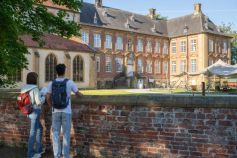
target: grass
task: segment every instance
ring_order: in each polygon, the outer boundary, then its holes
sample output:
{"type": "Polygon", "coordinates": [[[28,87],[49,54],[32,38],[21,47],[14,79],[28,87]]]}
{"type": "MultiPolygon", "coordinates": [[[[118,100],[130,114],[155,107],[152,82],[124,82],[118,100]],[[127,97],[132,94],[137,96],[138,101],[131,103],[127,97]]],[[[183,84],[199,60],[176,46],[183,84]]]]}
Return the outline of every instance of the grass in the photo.
{"type": "MultiPolygon", "coordinates": [[[[200,94],[203,92],[199,91],[188,91],[185,89],[140,89],[142,90],[135,89],[137,90],[131,89],[119,89],[103,90],[99,89],[101,90],[81,90],[80,92],[84,94],[85,95],[96,95],[101,96],[105,95],[108,96],[119,95],[128,96],[141,95],[158,94],[164,93],[181,94],[190,94],[194,93],[196,94],[200,94]]],[[[206,91],[206,94],[218,94],[227,95],[225,94],[237,95],[237,91],[235,90],[229,90],[225,92],[223,91],[216,92],[214,91],[206,91]]]]}

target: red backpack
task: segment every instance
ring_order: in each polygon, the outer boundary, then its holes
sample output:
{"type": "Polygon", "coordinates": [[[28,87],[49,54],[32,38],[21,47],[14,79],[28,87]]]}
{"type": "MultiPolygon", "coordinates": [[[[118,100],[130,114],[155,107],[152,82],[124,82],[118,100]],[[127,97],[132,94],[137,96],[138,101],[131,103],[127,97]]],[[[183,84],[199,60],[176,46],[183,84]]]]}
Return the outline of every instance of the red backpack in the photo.
{"type": "Polygon", "coordinates": [[[17,103],[18,107],[23,114],[26,115],[30,114],[32,112],[33,108],[33,107],[30,97],[29,92],[31,91],[26,91],[28,92],[20,93],[17,98],[17,103]]]}

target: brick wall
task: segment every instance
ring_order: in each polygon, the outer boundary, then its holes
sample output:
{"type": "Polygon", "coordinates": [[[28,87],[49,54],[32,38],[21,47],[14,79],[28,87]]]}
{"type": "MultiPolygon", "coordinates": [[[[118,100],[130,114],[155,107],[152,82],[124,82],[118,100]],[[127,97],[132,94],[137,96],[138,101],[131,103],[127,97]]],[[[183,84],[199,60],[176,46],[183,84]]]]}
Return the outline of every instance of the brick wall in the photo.
{"type": "MultiPolygon", "coordinates": [[[[84,157],[145,157],[168,158],[223,158],[233,158],[237,157],[237,151],[236,147],[237,143],[237,110],[235,105],[237,100],[237,97],[226,96],[208,97],[177,95],[155,95],[151,96],[134,96],[130,97],[108,96],[103,97],[89,96],[85,96],[79,99],[73,99],[72,145],[71,149],[75,151],[78,155],[84,155],[84,157]]],[[[7,95],[9,97],[0,98],[0,126],[0,140],[10,144],[14,144],[23,145],[27,142],[29,123],[26,117],[22,116],[17,109],[14,101],[7,95]]],[[[44,142],[50,145],[50,124],[51,112],[45,109],[43,117],[45,121],[43,123],[46,127],[44,133],[44,142]]]]}

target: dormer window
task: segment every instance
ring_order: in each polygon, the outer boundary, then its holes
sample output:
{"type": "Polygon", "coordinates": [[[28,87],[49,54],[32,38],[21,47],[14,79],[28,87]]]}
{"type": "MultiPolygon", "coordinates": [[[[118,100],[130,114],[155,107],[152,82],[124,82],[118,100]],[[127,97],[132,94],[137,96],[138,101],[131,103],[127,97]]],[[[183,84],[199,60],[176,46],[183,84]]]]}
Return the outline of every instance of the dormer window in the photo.
{"type": "Polygon", "coordinates": [[[130,20],[133,21],[135,21],[135,18],[134,13],[131,17],[130,15],[130,20]]]}
{"type": "Polygon", "coordinates": [[[156,25],[154,24],[155,25],[151,28],[152,32],[154,32],[155,34],[156,30],[156,25]]]}
{"type": "Polygon", "coordinates": [[[98,20],[97,15],[95,12],[94,19],[94,24],[97,24],[98,20]]]}
{"type": "Polygon", "coordinates": [[[107,16],[108,14],[107,9],[106,8],[103,12],[103,16],[107,16]]]}
{"type": "Polygon", "coordinates": [[[188,29],[189,29],[187,25],[185,24],[183,32],[184,34],[188,33],[188,29]]]}
{"type": "Polygon", "coordinates": [[[130,27],[129,20],[128,18],[126,24],[125,22],[125,27],[129,29],[130,27]]]}

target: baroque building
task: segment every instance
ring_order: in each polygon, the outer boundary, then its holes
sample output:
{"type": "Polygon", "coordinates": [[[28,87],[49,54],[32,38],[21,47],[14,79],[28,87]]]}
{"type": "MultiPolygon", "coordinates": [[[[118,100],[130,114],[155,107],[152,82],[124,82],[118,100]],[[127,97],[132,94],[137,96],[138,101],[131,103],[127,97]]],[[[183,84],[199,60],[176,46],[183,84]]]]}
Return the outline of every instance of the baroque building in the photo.
{"type": "Polygon", "coordinates": [[[203,80],[203,76],[197,74],[202,70],[220,59],[230,64],[230,43],[231,37],[221,32],[218,28],[202,11],[201,4],[195,4],[193,13],[184,16],[166,20],[156,18],[156,9],[151,8],[148,12],[148,16],[138,14],[114,8],[103,6],[102,0],[95,0],[94,4],[84,2],[80,12],[74,12],[64,7],[55,5],[50,1],[45,2],[49,12],[55,14],[60,10],[66,10],[68,13],[66,20],[73,20],[79,23],[81,28],[81,37],[74,37],[73,40],[88,45],[90,49],[96,51],[94,59],[89,61],[93,67],[94,73],[90,69],[91,79],[97,88],[135,87],[137,87],[138,82],[144,83],[145,87],[154,86],[158,87],[167,85],[174,86],[181,85],[181,83],[193,82],[200,84],[203,80]],[[184,74],[188,74],[186,77],[184,74]]]}

